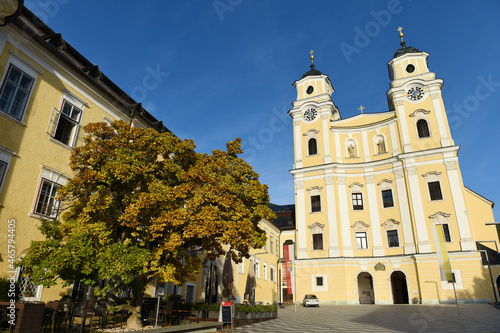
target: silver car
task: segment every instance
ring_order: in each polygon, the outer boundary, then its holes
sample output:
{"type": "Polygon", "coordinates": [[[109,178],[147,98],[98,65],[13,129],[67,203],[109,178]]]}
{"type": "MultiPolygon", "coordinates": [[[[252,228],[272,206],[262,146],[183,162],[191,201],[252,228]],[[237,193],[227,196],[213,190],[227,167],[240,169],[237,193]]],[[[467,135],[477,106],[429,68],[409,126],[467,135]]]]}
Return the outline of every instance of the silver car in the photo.
{"type": "Polygon", "coordinates": [[[304,297],[303,301],[303,305],[304,307],[311,306],[315,306],[319,307],[319,300],[316,295],[312,294],[306,294],[304,297]]]}

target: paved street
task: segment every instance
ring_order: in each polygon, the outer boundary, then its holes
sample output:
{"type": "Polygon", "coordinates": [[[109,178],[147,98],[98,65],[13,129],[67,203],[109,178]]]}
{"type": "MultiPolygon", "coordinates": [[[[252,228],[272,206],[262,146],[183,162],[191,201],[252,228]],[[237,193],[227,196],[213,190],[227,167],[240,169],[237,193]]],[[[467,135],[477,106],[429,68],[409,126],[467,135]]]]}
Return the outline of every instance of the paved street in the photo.
{"type": "Polygon", "coordinates": [[[420,333],[435,332],[444,333],[451,332],[455,333],[500,332],[500,311],[489,304],[469,304],[460,306],[460,315],[458,315],[456,305],[354,305],[347,306],[339,305],[324,305],[318,308],[305,308],[299,305],[295,314],[293,305],[280,310],[278,319],[242,327],[235,330],[238,332],[303,332],[340,332],[371,333],[382,332],[386,333],[397,332],[420,333]]]}

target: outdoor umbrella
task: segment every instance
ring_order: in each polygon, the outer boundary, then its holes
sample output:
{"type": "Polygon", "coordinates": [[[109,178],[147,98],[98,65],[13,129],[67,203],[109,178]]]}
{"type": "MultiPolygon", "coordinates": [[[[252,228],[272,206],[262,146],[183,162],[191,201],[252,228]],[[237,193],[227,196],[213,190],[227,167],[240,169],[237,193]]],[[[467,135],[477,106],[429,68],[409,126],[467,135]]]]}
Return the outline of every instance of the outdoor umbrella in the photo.
{"type": "Polygon", "coordinates": [[[228,298],[233,296],[233,284],[234,280],[233,275],[233,271],[230,251],[229,250],[226,254],[225,260],[223,268],[222,279],[223,286],[222,297],[228,298]]]}
{"type": "Polygon", "coordinates": [[[249,303],[253,303],[254,290],[256,287],[255,270],[254,266],[253,261],[250,260],[246,284],[245,293],[249,295],[249,303]]]}

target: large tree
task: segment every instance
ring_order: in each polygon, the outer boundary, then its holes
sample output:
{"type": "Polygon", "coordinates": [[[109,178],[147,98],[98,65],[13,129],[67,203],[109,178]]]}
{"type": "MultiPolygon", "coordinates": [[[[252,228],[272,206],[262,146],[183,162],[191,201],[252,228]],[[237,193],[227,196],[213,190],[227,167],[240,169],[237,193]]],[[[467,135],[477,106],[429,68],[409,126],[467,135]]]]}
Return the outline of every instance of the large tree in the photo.
{"type": "Polygon", "coordinates": [[[249,257],[249,247],[258,248],[265,243],[265,234],[257,225],[262,218],[271,219],[275,216],[268,207],[269,198],[267,187],[259,182],[257,173],[238,155],[242,153],[240,139],[229,142],[226,151],[216,150],[209,154],[196,153],[193,140],[181,140],[170,133],[160,133],[152,129],[133,128],[124,122],[119,121],[111,124],[95,123],[85,126],[85,144],[73,150],[70,163],[74,176],[58,192],[64,208],[60,220],[42,221],[40,229],[45,237],[44,241],[33,241],[26,256],[20,262],[27,270],[34,282],[49,286],[56,284],[60,278],[68,285],[77,280],[95,287],[96,293],[104,295],[126,288],[132,289],[128,327],[134,328],[140,325],[140,307],[146,285],[154,279],[179,284],[194,278],[200,267],[199,259],[189,255],[189,249],[201,247],[211,259],[224,254],[225,245],[231,245],[233,260],[240,261],[242,256],[249,257]]]}

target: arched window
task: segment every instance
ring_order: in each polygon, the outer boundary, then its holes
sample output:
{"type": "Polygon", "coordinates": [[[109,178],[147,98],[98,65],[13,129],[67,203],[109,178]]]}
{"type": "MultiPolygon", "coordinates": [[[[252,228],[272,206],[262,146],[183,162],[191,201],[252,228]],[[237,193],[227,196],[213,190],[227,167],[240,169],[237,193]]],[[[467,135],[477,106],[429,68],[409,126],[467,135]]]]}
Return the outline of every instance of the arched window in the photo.
{"type": "Polygon", "coordinates": [[[429,137],[430,135],[430,133],[427,121],[425,119],[421,119],[417,121],[417,123],[418,137],[421,138],[429,137]]]}
{"type": "Polygon", "coordinates": [[[318,153],[317,150],[317,140],[314,138],[310,138],[308,142],[308,155],[316,155],[318,153]]]}

